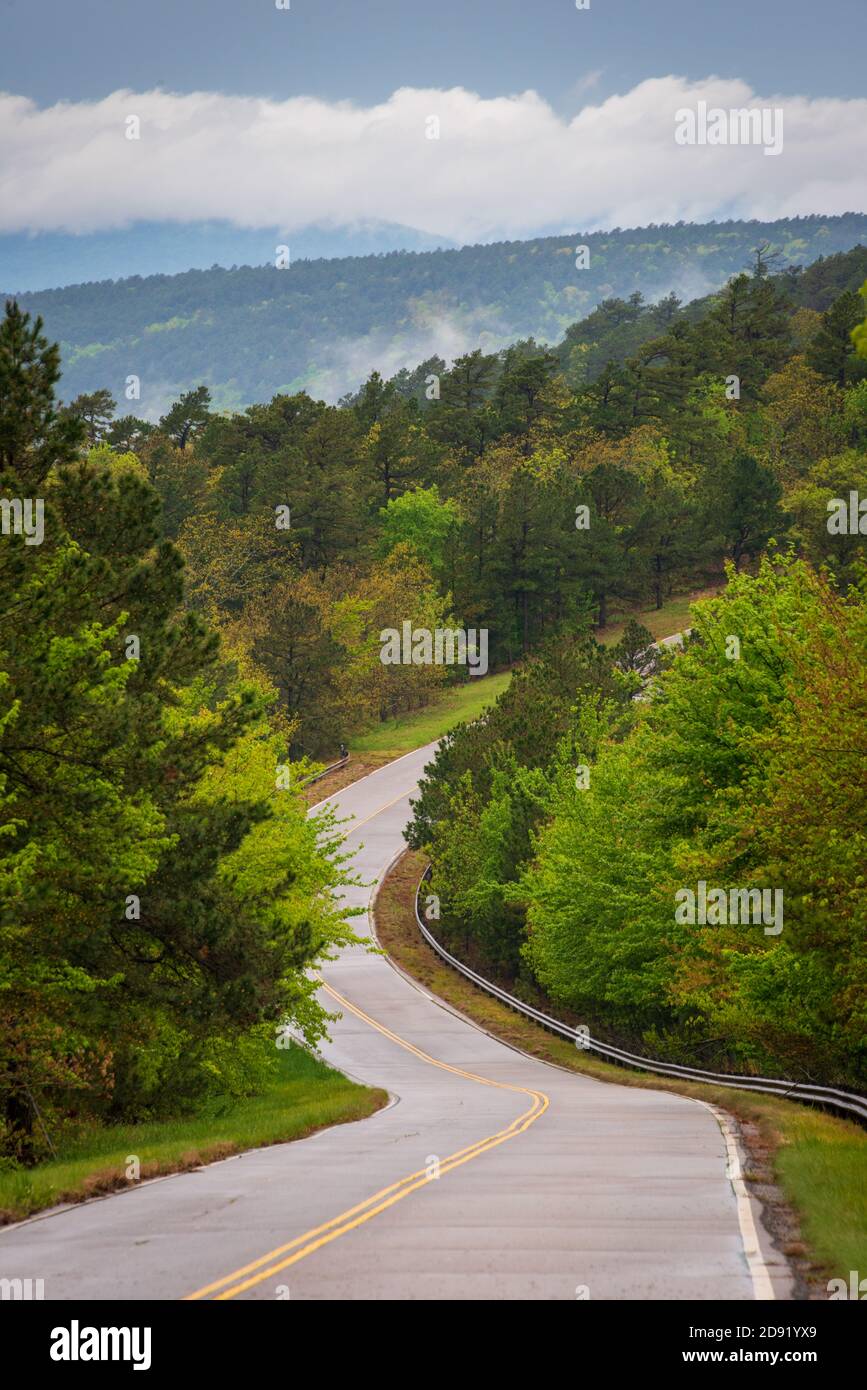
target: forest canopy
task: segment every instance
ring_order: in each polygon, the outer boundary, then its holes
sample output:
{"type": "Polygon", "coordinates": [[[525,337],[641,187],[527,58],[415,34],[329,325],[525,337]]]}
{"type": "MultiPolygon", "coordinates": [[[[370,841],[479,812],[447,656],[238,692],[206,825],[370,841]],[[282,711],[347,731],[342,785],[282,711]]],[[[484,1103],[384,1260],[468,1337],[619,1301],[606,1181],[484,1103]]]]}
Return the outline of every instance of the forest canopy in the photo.
{"type": "MultiPolygon", "coordinates": [[[[301,390],[334,401],[376,367],[385,375],[452,346],[452,356],[477,345],[491,353],[521,337],[558,343],[567,329],[607,300],[664,300],[673,293],[685,302],[716,291],[751,262],[757,244],[773,246],[778,270],[808,265],[867,242],[867,215],[786,217],[773,222],[742,221],[664,224],[422,252],[404,251],[365,256],[245,266],[103,281],[17,295],[21,308],[43,318],[49,335],[62,346],[64,398],[106,387],[121,401],[133,375],[141,385],[138,412],[154,423],[175,398],[203,383],[219,409],[237,409],[301,390]]],[[[641,335],[626,321],[605,346],[599,345],[586,364],[591,377],[609,354],[621,360],[636,349],[641,335]]],[[[592,338],[599,339],[597,320],[587,325],[592,338]]],[[[657,332],[665,328],[663,307],[656,319],[657,332]]],[[[823,311],[828,306],[818,298],[808,306],[823,311]]]]}
{"type": "Polygon", "coordinates": [[[345,876],[336,826],[308,815],[300,782],[360,731],[429,703],[447,684],[472,679],[467,666],[381,660],[383,631],[483,632],[490,669],[516,668],[509,687],[486,715],[445,737],[421,787],[409,840],[430,853],[445,939],[520,988],[537,989],[611,1033],[674,1055],[863,1084],[863,778],[867,452],[867,362],[863,355],[865,248],[782,271],[761,242],[750,265],[699,302],[612,295],[548,346],[529,336],[505,349],[429,358],[387,379],[376,372],[335,405],[289,387],[243,410],[218,409],[207,376],[192,377],[154,420],[122,407],[111,374],[60,405],[61,352],[23,305],[10,300],[0,331],[0,483],[5,500],[0,555],[0,1078],[3,1151],[31,1162],[45,1143],[36,1117],[125,1119],[255,1086],[263,1039],[288,1020],[314,1040],[325,1027],[309,968],[353,934],[337,898],[345,876]],[[703,880],[785,893],[785,928],[778,937],[684,927],[670,911],[676,889],[703,880]],[[615,645],[601,643],[611,619],[698,589],[719,593],[697,605],[689,646],[672,664],[633,620],[615,645]],[[40,539],[15,524],[25,505],[40,507],[40,539]]]}

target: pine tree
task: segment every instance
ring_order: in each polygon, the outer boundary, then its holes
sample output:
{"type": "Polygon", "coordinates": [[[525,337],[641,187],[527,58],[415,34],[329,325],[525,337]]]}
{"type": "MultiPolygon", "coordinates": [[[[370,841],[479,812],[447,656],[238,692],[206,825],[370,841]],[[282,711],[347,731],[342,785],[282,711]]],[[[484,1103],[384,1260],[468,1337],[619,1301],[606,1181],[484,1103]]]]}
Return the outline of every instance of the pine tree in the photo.
{"type": "Polygon", "coordinates": [[[92,447],[107,437],[116,408],[116,402],[107,389],[101,389],[91,393],[80,394],[65,408],[64,413],[83,421],[86,429],[86,437],[92,447]]]}
{"type": "Polygon", "coordinates": [[[848,291],[836,299],[831,306],[821,317],[820,327],[808,346],[807,361],[809,366],[839,387],[844,387],[867,376],[867,366],[857,357],[852,334],[863,316],[863,304],[858,294],[848,291]]]}
{"type": "Polygon", "coordinates": [[[207,424],[210,413],[210,392],[205,385],[200,386],[183,394],[160,420],[159,429],[166,434],[183,450],[186,446],[192,434],[199,431],[207,424]]]}
{"type": "Polygon", "coordinates": [[[0,483],[11,491],[17,485],[27,494],[34,495],[52,467],[75,459],[84,435],[84,428],[80,420],[63,416],[56,407],[54,389],[60,377],[60,354],[57,345],[50,345],[43,333],[43,321],[38,317],[32,322],[29,314],[22,312],[14,300],[9,300],[0,329],[0,483]]]}

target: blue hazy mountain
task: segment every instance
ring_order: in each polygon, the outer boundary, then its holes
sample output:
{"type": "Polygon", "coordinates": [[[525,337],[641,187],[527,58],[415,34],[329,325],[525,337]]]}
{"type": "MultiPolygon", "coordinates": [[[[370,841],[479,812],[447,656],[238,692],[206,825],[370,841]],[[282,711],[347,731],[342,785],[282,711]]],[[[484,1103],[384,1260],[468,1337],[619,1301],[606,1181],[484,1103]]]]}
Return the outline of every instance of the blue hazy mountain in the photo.
{"type": "Polygon", "coordinates": [[[278,269],[271,258],[280,239],[272,232],[251,246],[250,264],[214,265],[216,241],[200,257],[210,267],[158,274],[139,274],[16,295],[23,309],[42,316],[48,335],[61,343],[63,358],[62,398],[106,386],[124,409],[154,419],[184,390],[206,383],[218,408],[238,408],[301,388],[332,402],[356,387],[375,368],[387,376],[437,355],[447,360],[478,347],[490,352],[523,337],[554,343],[604,301],[639,295],[652,302],[673,293],[685,302],[713,292],[753,262],[757,245],[771,247],[776,270],[811,263],[867,243],[867,214],[656,226],[434,250],[389,249],[386,253],[307,259],[299,257],[300,242],[286,239],[293,252],[290,266],[278,269]],[[126,382],[136,376],[142,391],[135,404],[125,405],[126,382]]]}
{"type": "Polygon", "coordinates": [[[275,227],[244,229],[222,221],[204,221],[188,224],[138,222],[127,229],[77,235],[62,233],[0,234],[0,285],[7,293],[39,290],[89,282],[120,279],[135,275],[175,274],[191,269],[274,264],[277,246],[289,245],[291,260],[363,256],[397,250],[425,251],[456,245],[451,241],[408,228],[381,222],[368,222],[345,226],[311,226],[289,234],[275,227]]]}

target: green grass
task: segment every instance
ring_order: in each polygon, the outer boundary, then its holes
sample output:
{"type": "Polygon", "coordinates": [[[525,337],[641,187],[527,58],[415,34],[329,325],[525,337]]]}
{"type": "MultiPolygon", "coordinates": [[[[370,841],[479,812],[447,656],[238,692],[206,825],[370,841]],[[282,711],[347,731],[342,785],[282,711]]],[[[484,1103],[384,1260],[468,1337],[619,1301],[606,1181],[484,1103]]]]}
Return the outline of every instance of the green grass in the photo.
{"type": "Polygon", "coordinates": [[[129,1156],[139,1158],[141,1179],[185,1170],[249,1149],[300,1138],[326,1126],[367,1117],[386,1103],[386,1093],[354,1083],[296,1045],[278,1053],[274,1077],[258,1095],[216,1107],[211,1103],[204,1113],[160,1121],[88,1129],[67,1141],[56,1159],[29,1169],[0,1169],[0,1221],[16,1220],[59,1202],[71,1201],[132,1185],[126,1176],[129,1156]]]}
{"type": "Polygon", "coordinates": [[[784,1134],[786,1142],[777,1154],[777,1169],[782,1186],[800,1214],[803,1233],[811,1249],[833,1275],[848,1280],[850,1270],[860,1271],[860,1277],[867,1275],[867,1138],[853,1126],[836,1124],[828,1117],[815,1112],[805,1111],[787,1118],[784,1134]]]}
{"type": "Polygon", "coordinates": [[[699,597],[711,596],[711,589],[671,596],[659,610],[653,607],[632,611],[622,616],[618,615],[598,636],[603,645],[612,645],[620,639],[627,621],[632,617],[649,630],[657,641],[688,628],[691,624],[691,605],[699,597]]]}
{"type": "MultiPolygon", "coordinates": [[[[385,759],[399,756],[440,738],[457,724],[478,717],[508,685],[511,675],[508,671],[490,676],[471,679],[455,687],[423,709],[400,715],[352,738],[350,752],[360,758],[370,755],[385,759]]],[[[596,636],[605,645],[612,645],[619,639],[629,618],[634,617],[650,630],[657,641],[690,626],[690,606],[700,594],[693,593],[672,596],[659,610],[652,607],[618,616],[596,636]]],[[[710,595],[711,588],[699,591],[702,597],[710,595]]]]}
{"type": "Polygon", "coordinates": [[[351,742],[352,754],[376,754],[396,757],[440,738],[457,724],[478,717],[508,685],[511,675],[507,671],[490,676],[474,678],[453,688],[444,696],[422,709],[402,715],[378,725],[375,729],[353,738],[351,742]]]}

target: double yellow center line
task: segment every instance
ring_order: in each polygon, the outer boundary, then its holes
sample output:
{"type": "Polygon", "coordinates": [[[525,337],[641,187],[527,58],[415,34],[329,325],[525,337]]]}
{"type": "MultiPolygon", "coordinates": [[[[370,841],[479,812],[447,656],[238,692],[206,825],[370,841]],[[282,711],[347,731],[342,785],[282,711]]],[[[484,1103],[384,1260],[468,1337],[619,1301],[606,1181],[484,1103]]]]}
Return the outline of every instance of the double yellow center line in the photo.
{"type": "MultiPolygon", "coordinates": [[[[261,1257],[188,1295],[189,1300],[212,1298],[217,1301],[230,1299],[273,1277],[381,1213],[429,1183],[433,1178],[427,1169],[421,1169],[404,1177],[321,1225],[270,1251],[261,1257]]],[[[324,985],[325,991],[345,1009],[398,1045],[426,1063],[482,1085],[518,1093],[531,1097],[532,1104],[506,1128],[483,1138],[440,1161],[437,1172],[440,1177],[526,1131],[548,1108],[549,1098],[542,1092],[480,1076],[432,1057],[375,1020],[328,985],[324,985]]]]}

